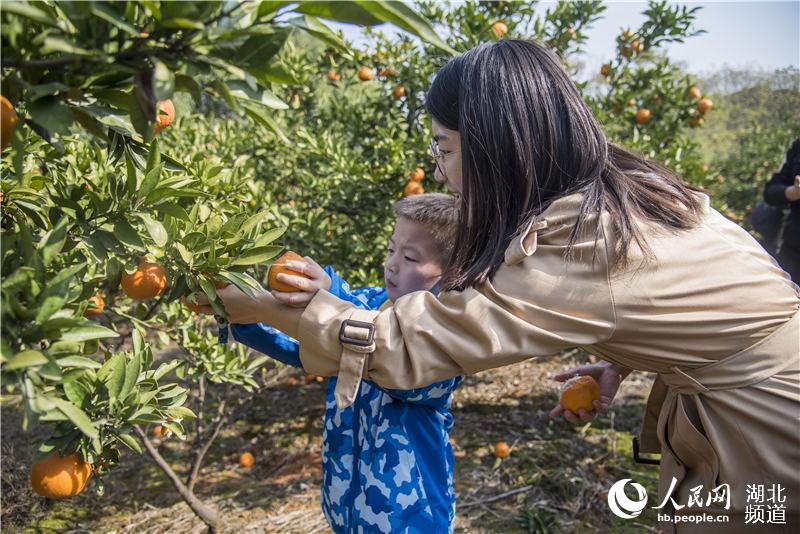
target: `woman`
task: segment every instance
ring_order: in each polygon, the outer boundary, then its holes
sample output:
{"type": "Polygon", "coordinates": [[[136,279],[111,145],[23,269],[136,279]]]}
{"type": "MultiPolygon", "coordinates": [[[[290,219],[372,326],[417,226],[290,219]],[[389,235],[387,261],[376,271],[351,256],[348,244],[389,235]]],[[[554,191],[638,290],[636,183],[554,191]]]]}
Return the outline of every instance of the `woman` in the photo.
{"type": "MultiPolygon", "coordinates": [[[[721,484],[730,484],[730,510],[713,503],[700,511],[730,517],[723,527],[726,532],[746,531],[747,484],[782,484],[789,499],[786,505],[787,530],[796,531],[800,462],[797,437],[800,386],[798,288],[746,232],[711,208],[706,196],[683,183],[668,170],[609,142],[555,55],[533,42],[507,40],[481,45],[450,61],[439,71],[428,93],[427,106],[432,115],[437,179],[461,197],[460,220],[455,246],[438,298],[423,292],[408,294],[383,311],[360,311],[326,293],[263,293],[253,300],[233,287],[219,291],[233,323],[267,322],[299,340],[303,365],[309,373],[339,377],[338,403],[349,404],[362,376],[390,388],[413,388],[460,374],[472,373],[579,346],[615,365],[659,374],[647,408],[658,416],[657,425],[648,417],[642,434],[643,449],[662,453],[659,505],[676,479],[671,496],[682,507],[696,485],[709,492],[721,484]]],[[[719,525],[704,523],[699,525],[665,524],[669,530],[711,532],[719,525]]],[[[282,279],[302,285],[302,278],[283,275],[282,279]]]]}

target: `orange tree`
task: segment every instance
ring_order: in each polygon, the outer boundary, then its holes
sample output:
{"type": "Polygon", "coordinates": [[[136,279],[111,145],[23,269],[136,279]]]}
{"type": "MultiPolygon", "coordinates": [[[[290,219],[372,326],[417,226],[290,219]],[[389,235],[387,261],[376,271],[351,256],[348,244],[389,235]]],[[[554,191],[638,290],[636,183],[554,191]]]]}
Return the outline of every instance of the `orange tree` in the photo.
{"type": "MultiPolygon", "coordinates": [[[[275,225],[290,227],[285,240],[293,249],[314,255],[318,261],[335,265],[355,284],[380,284],[385,253],[379,245],[386,242],[393,223],[392,202],[402,196],[418,167],[426,174],[420,183],[426,191],[441,190],[432,178],[434,167],[428,151],[430,124],[424,109],[424,93],[437,69],[451,56],[439,47],[405,34],[392,35],[369,27],[364,34],[364,43],[344,51],[324,42],[310,41],[282,49],[279,55],[294,79],[276,91],[295,110],[277,119],[293,141],[286,146],[275,139],[258,139],[237,133],[235,124],[221,124],[215,119],[195,132],[197,142],[228,158],[244,154],[254,156],[242,162],[255,173],[249,191],[256,206],[282,206],[275,216],[275,225]]],[[[616,52],[602,73],[579,85],[589,103],[605,125],[610,137],[670,166],[692,183],[706,186],[710,184],[690,133],[704,127],[692,123],[700,115],[699,100],[689,95],[689,89],[698,83],[674,65],[663,51],[663,45],[700,33],[693,26],[695,11],[654,1],[647,9],[645,21],[639,29],[620,29],[616,52]],[[645,107],[649,113],[648,119],[635,117],[645,107]]],[[[454,4],[418,2],[416,6],[452,49],[464,51],[483,41],[505,38],[533,38],[554,48],[571,72],[577,75],[590,26],[604,13],[601,2],[563,2],[540,11],[528,2],[469,2],[454,4]]]]}
{"type": "MultiPolygon", "coordinates": [[[[121,444],[139,452],[143,444],[191,507],[213,530],[218,520],[216,512],[195,498],[191,489],[202,455],[195,462],[190,479],[184,484],[158,454],[140,426],[157,423],[181,438],[195,412],[186,406],[191,387],[206,380],[253,389],[260,386],[255,377],[264,360],[216,346],[212,334],[187,333],[185,326],[192,317],[174,301],[191,292],[204,291],[218,313],[224,312],[214,290],[220,282],[234,284],[249,294],[259,287],[254,266],[268,261],[281,250],[273,243],[285,229],[268,221],[270,211],[246,209],[249,191],[235,158],[219,160],[191,157],[197,151],[163,153],[158,140],[182,125],[179,117],[189,104],[181,92],[200,105],[217,105],[223,118],[245,117],[264,135],[287,141],[274,113],[290,108],[275,92],[283,84],[292,82],[291,67],[280,60],[279,52],[303,34],[343,51],[347,47],[320,19],[324,18],[364,24],[393,23],[447,48],[417,14],[400,2],[243,3],[130,1],[126,2],[4,2],[0,7],[2,26],[3,157],[2,162],[2,379],[7,388],[19,393],[25,410],[25,424],[51,424],[52,434],[39,448],[38,456],[79,454],[101,476],[119,461],[121,444]],[[156,323],[169,326],[155,339],[181,341],[187,357],[155,363],[151,347],[156,323]]],[[[205,444],[217,436],[220,419],[211,418],[216,432],[204,433],[205,444]]]]}

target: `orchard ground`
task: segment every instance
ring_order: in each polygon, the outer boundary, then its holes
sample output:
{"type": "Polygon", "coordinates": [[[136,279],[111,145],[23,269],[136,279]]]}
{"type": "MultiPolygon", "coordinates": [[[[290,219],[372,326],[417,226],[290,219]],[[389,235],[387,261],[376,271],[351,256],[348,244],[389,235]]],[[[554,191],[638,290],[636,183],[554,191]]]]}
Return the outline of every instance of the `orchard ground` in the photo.
{"type": "MultiPolygon", "coordinates": [[[[585,362],[589,356],[576,351],[469,376],[455,395],[453,410],[455,420],[457,513],[456,532],[607,532],[612,524],[614,532],[655,531],[649,509],[636,521],[613,520],[604,493],[619,478],[632,478],[644,484],[654,499],[657,469],[632,462],[631,439],[638,431],[651,378],[636,372],[624,382],[611,410],[591,425],[573,426],[563,421],[551,421],[547,414],[557,401],[557,383],[549,378],[558,371],[585,362]],[[502,439],[512,446],[511,456],[496,466],[491,446],[502,439]],[[495,497],[527,487],[531,489],[493,501],[495,497]]],[[[305,379],[301,370],[285,369],[287,376],[280,386],[263,391],[244,418],[229,426],[211,450],[197,486],[199,498],[222,509],[224,520],[223,532],[271,532],[294,533],[330,532],[319,505],[320,459],[325,383],[305,379]],[[256,466],[243,470],[237,461],[242,451],[250,451],[256,456],[256,466]]],[[[18,402],[6,398],[3,403],[3,533],[202,533],[208,528],[192,513],[147,455],[126,454],[118,470],[105,481],[105,495],[97,496],[92,487],[71,501],[49,501],[33,494],[27,481],[31,435],[21,432],[18,402]]],[[[175,466],[185,465],[190,445],[173,438],[155,440],[162,454],[175,466]]]]}

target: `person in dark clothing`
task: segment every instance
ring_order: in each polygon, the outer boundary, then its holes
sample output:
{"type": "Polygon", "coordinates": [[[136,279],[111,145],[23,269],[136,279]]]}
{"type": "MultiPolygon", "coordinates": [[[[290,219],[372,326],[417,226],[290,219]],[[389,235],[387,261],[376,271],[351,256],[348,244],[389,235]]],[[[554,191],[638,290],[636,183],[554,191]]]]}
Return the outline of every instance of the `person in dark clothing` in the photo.
{"type": "Polygon", "coordinates": [[[764,200],[769,204],[779,208],[789,207],[789,213],[783,228],[782,242],[776,256],[777,260],[783,269],[788,272],[794,282],[800,285],[800,138],[797,138],[787,153],[786,158],[778,172],[774,173],[764,189],[764,200]]]}

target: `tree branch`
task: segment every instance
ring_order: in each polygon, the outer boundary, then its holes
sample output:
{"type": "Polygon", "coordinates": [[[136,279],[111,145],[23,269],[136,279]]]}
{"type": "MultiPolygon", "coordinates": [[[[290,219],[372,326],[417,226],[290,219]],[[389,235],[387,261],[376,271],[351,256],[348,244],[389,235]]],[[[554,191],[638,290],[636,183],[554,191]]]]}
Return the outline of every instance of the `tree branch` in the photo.
{"type": "Polygon", "coordinates": [[[209,531],[213,533],[217,530],[218,520],[218,516],[217,511],[204,503],[194,495],[194,493],[182,483],[174,471],[156,449],[145,434],[137,424],[132,427],[148,453],[157,465],[165,474],[181,497],[190,507],[197,516],[209,527],[209,531]]]}

